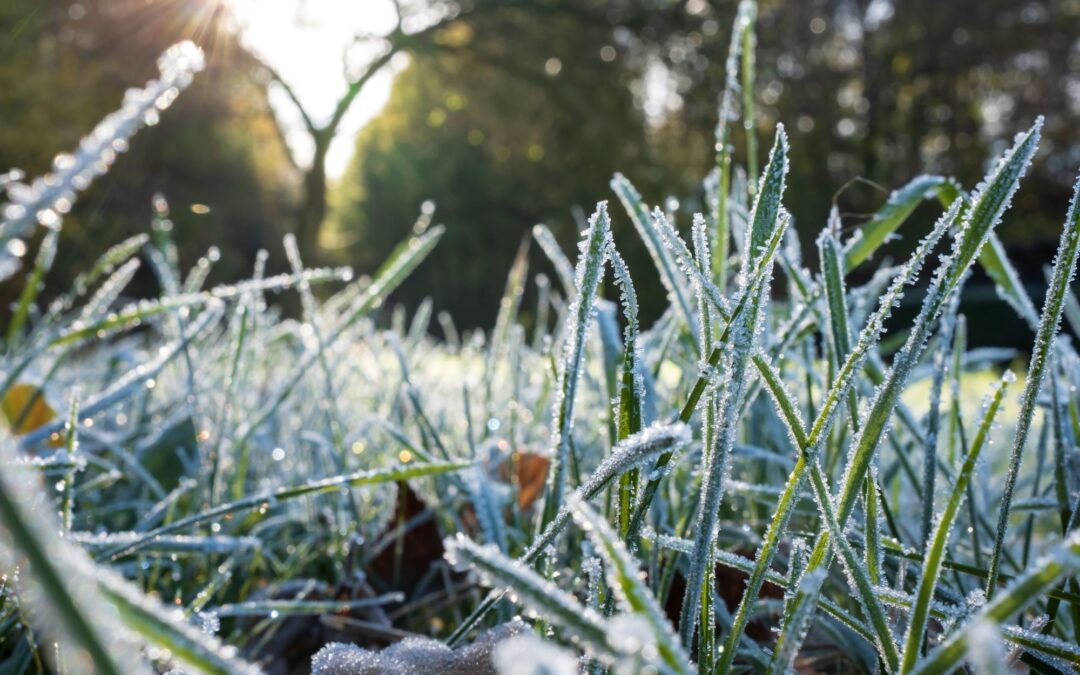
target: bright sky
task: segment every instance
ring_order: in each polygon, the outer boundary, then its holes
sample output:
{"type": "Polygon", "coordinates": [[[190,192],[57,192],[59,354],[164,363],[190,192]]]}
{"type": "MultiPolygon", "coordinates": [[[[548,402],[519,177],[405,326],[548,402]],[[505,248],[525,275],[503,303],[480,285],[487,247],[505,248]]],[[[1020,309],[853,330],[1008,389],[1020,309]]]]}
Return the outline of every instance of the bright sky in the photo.
{"type": "MultiPolygon", "coordinates": [[[[343,54],[357,33],[383,35],[393,28],[395,21],[393,6],[389,0],[231,0],[231,5],[240,24],[241,34],[247,46],[278,71],[293,89],[317,124],[327,121],[346,85],[343,69],[343,54]]],[[[393,64],[367,83],[343,121],[338,135],[327,154],[327,172],[332,179],[342,175],[353,152],[353,140],[357,132],[375,116],[385,104],[389,96],[393,75],[393,64]]],[[[304,165],[310,161],[312,147],[295,107],[281,89],[275,86],[270,93],[270,101],[288,132],[287,139],[297,159],[304,165]]],[[[362,63],[367,56],[354,49],[350,63],[362,63]]]]}

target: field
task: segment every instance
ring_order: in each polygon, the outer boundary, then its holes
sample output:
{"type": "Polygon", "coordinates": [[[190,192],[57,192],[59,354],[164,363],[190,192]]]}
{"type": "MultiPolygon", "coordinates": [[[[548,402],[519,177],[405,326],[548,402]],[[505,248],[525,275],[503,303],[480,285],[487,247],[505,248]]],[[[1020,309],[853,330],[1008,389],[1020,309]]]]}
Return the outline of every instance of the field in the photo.
{"type": "Polygon", "coordinates": [[[710,210],[687,223],[645,203],[629,180],[617,173],[583,229],[577,250],[564,251],[543,225],[532,231],[557,276],[531,275],[524,254],[513,261],[493,329],[460,332],[428,302],[409,314],[394,304],[394,288],[438,252],[443,228],[421,213],[407,241],[374,273],[306,266],[294,237],[283,242],[292,272],[267,276],[262,257],[249,278],[208,288],[214,252],[186,270],[177,261],[166,196],[158,199],[150,232],[116,244],[49,303],[38,302],[70,206],[145,124],[153,124],[204,65],[202,53],[190,42],[173,47],[159,60],[160,73],[39,180],[6,174],[7,201],[0,216],[0,277],[25,279],[4,335],[0,461],[0,673],[285,672],[714,673],[743,672],[1074,672],[1080,664],[1080,535],[1076,535],[1080,359],[1068,334],[1080,334],[1080,305],[1069,290],[1080,249],[1080,211],[1061,204],[1061,239],[1041,309],[1027,293],[995,232],[1037,151],[1042,119],[1020,134],[976,187],[931,174],[912,178],[854,233],[841,230],[838,213],[823,214],[816,252],[803,252],[783,202],[790,149],[783,126],[761,142],[771,148],[762,168],[736,166],[730,141],[740,81],[747,84],[754,3],[743,2],[731,43],[728,89],[721,93],[716,170],[702,179],[710,210]],[[959,293],[976,267],[997,284],[1002,314],[1031,328],[1031,351],[971,348],[959,293]],[[651,326],[640,323],[634,281],[651,276],[625,265],[612,219],[627,219],[646,244],[671,304],[651,326]],[[893,263],[880,250],[926,199],[940,205],[940,216],[908,259],[893,263]],[[159,283],[158,297],[128,303],[124,290],[144,265],[159,283]],[[896,327],[889,314],[918,287],[922,298],[915,320],[896,327]],[[540,291],[526,323],[521,301],[530,283],[540,291]],[[300,299],[295,317],[275,301],[289,293],[300,299]]]}

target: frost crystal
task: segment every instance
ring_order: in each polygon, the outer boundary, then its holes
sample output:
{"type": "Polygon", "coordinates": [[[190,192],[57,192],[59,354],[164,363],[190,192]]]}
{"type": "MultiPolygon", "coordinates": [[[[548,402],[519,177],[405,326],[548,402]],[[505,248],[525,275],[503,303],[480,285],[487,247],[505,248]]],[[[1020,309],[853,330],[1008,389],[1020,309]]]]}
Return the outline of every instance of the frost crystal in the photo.
{"type": "Polygon", "coordinates": [[[521,620],[515,620],[485,631],[470,645],[454,650],[436,640],[424,637],[408,637],[380,651],[374,651],[343,643],[332,643],[322,648],[312,659],[311,675],[425,675],[431,673],[443,673],[447,675],[499,675],[493,655],[508,641],[521,639],[530,632],[521,620]]]}

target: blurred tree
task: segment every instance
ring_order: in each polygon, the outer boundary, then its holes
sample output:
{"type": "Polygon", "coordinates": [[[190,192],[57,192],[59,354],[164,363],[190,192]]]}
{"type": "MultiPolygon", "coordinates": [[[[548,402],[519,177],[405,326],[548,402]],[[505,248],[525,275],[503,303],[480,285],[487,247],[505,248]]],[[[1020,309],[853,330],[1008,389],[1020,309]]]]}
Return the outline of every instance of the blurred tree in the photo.
{"type": "MultiPolygon", "coordinates": [[[[598,200],[609,197],[608,180],[620,168],[650,166],[644,127],[630,91],[631,74],[617,60],[608,29],[558,16],[539,23],[529,11],[470,16],[445,30],[439,38],[439,48],[419,54],[396,81],[392,97],[381,115],[359,135],[353,160],[334,197],[328,232],[333,247],[341,247],[361,269],[377,263],[404,236],[424,201],[448,227],[436,259],[416,272],[397,296],[410,305],[429,295],[461,325],[472,327],[492,322],[515,249],[537,221],[545,220],[571,248],[578,232],[570,211],[575,205],[590,213],[598,200]]],[[[617,227],[629,227],[618,206],[612,205],[617,227]]],[[[628,231],[619,241],[637,243],[628,231]]],[[[641,248],[633,248],[631,257],[642,255],[641,248]]]]}
{"type": "MultiPolygon", "coordinates": [[[[866,178],[885,189],[857,186],[841,195],[840,204],[852,226],[884,200],[888,191],[925,172],[956,176],[969,189],[985,174],[987,160],[1010,144],[1013,134],[1029,127],[1037,115],[1047,115],[1040,154],[1008,219],[1023,226],[1002,228],[1002,237],[1021,255],[1033,253],[1041,261],[1056,243],[1066,202],[1080,162],[1080,141],[1074,132],[1080,115],[1080,5],[1074,0],[990,1],[880,0],[812,0],[797,3],[762,0],[758,29],[758,134],[768,136],[777,122],[785,123],[792,140],[792,170],[786,202],[807,235],[818,230],[836,191],[854,178],[866,178]]],[[[664,120],[657,142],[681,152],[687,145],[701,150],[686,157],[697,175],[714,161],[707,145],[716,120],[715,98],[701,93],[719,91],[724,82],[723,58],[735,3],[700,4],[701,27],[658,41],[652,48],[667,70],[676,112],[664,120]]],[[[742,161],[742,140],[736,137],[737,158],[742,161]]],[[[1042,276],[1037,265],[1031,264],[1030,276],[1042,276]]]]}
{"type": "MultiPolygon", "coordinates": [[[[207,51],[208,66],[158,124],[137,134],[126,154],[77,203],[65,220],[58,257],[47,288],[63,291],[74,275],[121,238],[149,229],[152,196],[159,191],[171,201],[175,236],[183,260],[189,264],[214,245],[222,252],[214,277],[231,280],[248,273],[256,249],[277,245],[284,230],[276,218],[292,207],[298,181],[261,88],[247,74],[256,65],[223,27],[220,3],[166,0],[156,2],[92,0],[51,3],[15,0],[0,4],[0,107],[4,112],[4,124],[0,126],[0,166],[23,168],[31,177],[45,172],[56,153],[71,151],[100,118],[120,106],[124,90],[156,76],[155,58],[168,46],[182,39],[193,39],[207,51]]],[[[20,279],[7,282],[1,292],[7,300],[19,291],[20,279]]]]}
{"type": "MultiPolygon", "coordinates": [[[[514,44],[522,32],[535,28],[554,38],[554,30],[584,30],[591,33],[593,41],[576,45],[582,50],[595,52],[599,45],[609,42],[614,28],[657,34],[669,32],[671,24],[679,25],[687,14],[685,8],[699,0],[660,1],[656,0],[463,0],[456,2],[421,0],[393,0],[397,23],[385,36],[358,32],[343,56],[345,88],[329,116],[324,120],[311,113],[285,77],[269,63],[263,62],[266,72],[272,80],[280,85],[298,113],[313,150],[310,162],[304,167],[303,190],[296,225],[297,234],[309,254],[316,254],[321,248],[320,234],[327,215],[328,183],[326,169],[327,155],[346,115],[370,80],[398,56],[407,54],[419,58],[446,50],[482,52],[491,42],[497,45],[514,44]],[[481,40],[471,40],[476,21],[497,30],[500,25],[512,33],[485,33],[481,40]],[[351,55],[354,51],[362,54],[359,64],[351,55]]],[[[505,61],[494,63],[488,58],[487,65],[508,65],[505,61]]],[[[533,44],[540,54],[543,44],[533,44]]]]}

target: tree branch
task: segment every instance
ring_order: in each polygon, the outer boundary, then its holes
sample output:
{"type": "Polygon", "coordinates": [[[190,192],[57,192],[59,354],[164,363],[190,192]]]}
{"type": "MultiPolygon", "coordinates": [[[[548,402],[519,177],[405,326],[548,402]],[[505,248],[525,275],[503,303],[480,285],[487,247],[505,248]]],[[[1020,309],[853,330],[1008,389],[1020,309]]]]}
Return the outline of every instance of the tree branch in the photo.
{"type": "Polygon", "coordinates": [[[318,130],[295,91],[274,67],[258,56],[252,55],[269,74],[272,80],[280,85],[299,112],[306,128],[313,136],[317,134],[318,130]]]}

